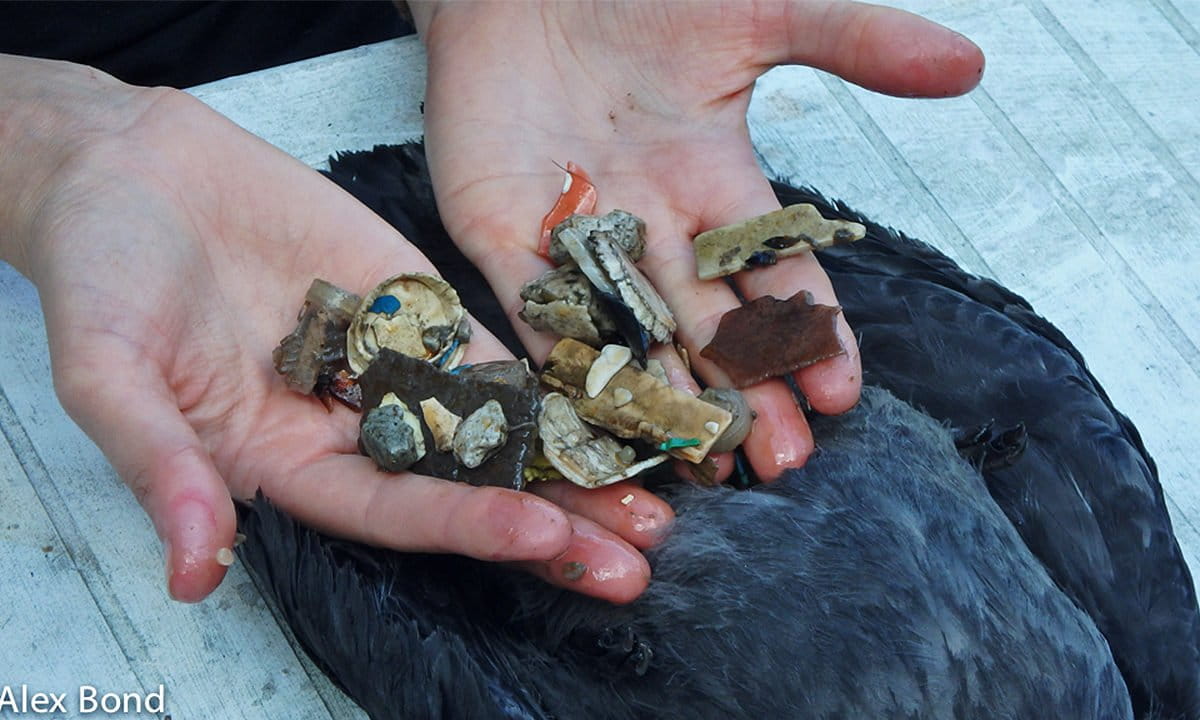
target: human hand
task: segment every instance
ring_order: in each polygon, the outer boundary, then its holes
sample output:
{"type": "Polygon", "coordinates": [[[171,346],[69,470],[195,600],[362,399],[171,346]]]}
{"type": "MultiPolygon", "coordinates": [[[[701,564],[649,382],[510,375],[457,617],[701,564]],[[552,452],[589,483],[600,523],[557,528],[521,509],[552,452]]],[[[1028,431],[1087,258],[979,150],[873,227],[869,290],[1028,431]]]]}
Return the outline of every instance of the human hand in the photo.
{"type": "MultiPolygon", "coordinates": [[[[556,198],[562,177],[551,162],[574,161],[587,170],[599,190],[600,212],[621,207],[647,220],[647,254],[640,264],[676,314],[679,340],[688,351],[694,371],[709,385],[729,386],[728,377],[698,352],[712,337],[721,316],[739,303],[727,284],[697,279],[691,241],[697,233],[779,208],[777,200],[754,159],[745,114],[755,79],[776,64],[801,63],[824,69],[863,86],[890,94],[940,97],[964,93],[976,85],[984,69],[981,52],[964,37],[908,13],[860,3],[827,1],[755,2],[737,1],[694,3],[414,3],[414,16],[428,50],[429,72],[425,110],[428,155],[441,215],[451,236],[482,271],[515,319],[520,286],[549,266],[536,252],[540,219],[556,198]]],[[[777,378],[744,390],[759,419],[744,446],[756,473],[767,479],[803,462],[814,448],[811,433],[786,384],[777,378]]],[[[857,402],[862,376],[856,342],[843,318],[838,331],[847,354],[803,369],[794,376],[813,408],[824,413],[843,413],[857,402]]],[[[837,304],[830,284],[814,257],[790,257],[776,266],[737,275],[735,281],[744,297],[788,297],[805,288],[821,303],[837,304]]],[[[538,360],[548,355],[551,339],[514,320],[525,345],[538,360]]]]}
{"type": "MultiPolygon", "coordinates": [[[[358,415],[339,407],[328,413],[316,400],[290,392],[271,367],[271,349],[294,326],[296,312],[311,279],[318,276],[360,293],[399,270],[434,272],[429,262],[383,221],[320,175],[248,134],[183,92],[130,87],[89,68],[0,55],[0,255],[36,282],[45,314],[56,389],[67,411],[97,443],[149,513],[166,547],[169,590],[179,600],[200,600],[225,575],[216,552],[232,546],[236,521],[232,499],[251,499],[258,489],[293,517],[333,534],[399,550],[460,553],[488,560],[516,562],[557,584],[615,601],[630,600],[644,589],[650,571],[639,551],[660,539],[672,518],[669,506],[640,488],[619,486],[594,495],[569,486],[553,489],[557,505],[528,493],[476,487],[408,474],[386,475],[356,451],[358,415]],[[573,583],[562,575],[566,562],[584,562],[592,571],[573,583]],[[617,500],[628,492],[637,499],[626,507],[617,500]]],[[[467,362],[507,357],[498,340],[476,325],[467,362]]]]}

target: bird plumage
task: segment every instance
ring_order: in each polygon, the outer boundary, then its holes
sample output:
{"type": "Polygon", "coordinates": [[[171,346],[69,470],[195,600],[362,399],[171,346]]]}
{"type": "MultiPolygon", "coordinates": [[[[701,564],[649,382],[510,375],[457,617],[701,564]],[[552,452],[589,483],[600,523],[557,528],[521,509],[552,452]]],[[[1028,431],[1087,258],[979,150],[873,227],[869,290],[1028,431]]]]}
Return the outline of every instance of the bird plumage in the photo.
{"type": "MultiPolygon", "coordinates": [[[[459,557],[395,553],[331,539],[300,526],[261,498],[242,513],[243,555],[311,655],[374,717],[520,718],[759,717],[1067,718],[1200,717],[1197,607],[1192,580],[1174,538],[1154,467],[1131,423],[1117,413],[1070,343],[1016,295],[989,281],[970,276],[932,249],[867,221],[868,238],[822,256],[862,348],[865,388],[860,405],[845,416],[812,419],[818,449],[805,467],[747,491],[666,483],[661,490],[679,513],[672,537],[647,554],[656,576],[643,597],[621,608],[554,588],[509,570],[459,557]],[[962,459],[955,438],[977,443],[979,468],[962,459]]],[[[331,175],[400,229],[460,288],[486,288],[441,230],[419,145],[339,157],[331,175]]],[[[492,297],[465,293],[466,306],[513,348],[515,337],[492,297]]],[[[815,202],[829,216],[863,219],[811,192],[776,186],[783,202],[815,202]]]]}

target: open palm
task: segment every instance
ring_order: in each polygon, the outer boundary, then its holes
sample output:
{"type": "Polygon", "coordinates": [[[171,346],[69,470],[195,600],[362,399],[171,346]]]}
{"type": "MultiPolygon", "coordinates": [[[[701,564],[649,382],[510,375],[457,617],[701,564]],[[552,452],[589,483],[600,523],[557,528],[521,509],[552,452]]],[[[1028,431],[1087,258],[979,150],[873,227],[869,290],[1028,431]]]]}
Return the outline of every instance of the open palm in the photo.
{"type": "MultiPolygon", "coordinates": [[[[752,152],[745,116],[755,79],[775,64],[802,63],[821,67],[867,87],[895,94],[945,96],[967,91],[977,83],[984,63],[977,48],[959,35],[907,13],[851,2],[738,2],[667,3],[457,3],[417,8],[417,20],[429,52],[426,135],[439,208],[452,236],[481,270],[515,317],[520,286],[549,267],[536,252],[539,219],[553,203],[562,181],[554,163],[576,162],[588,171],[599,190],[600,211],[618,207],[644,217],[648,226],[647,253],[641,265],[677,315],[680,343],[687,349],[694,371],[708,384],[729,385],[722,371],[699,355],[723,313],[739,305],[734,291],[722,282],[697,280],[690,240],[701,231],[779,208],[752,152]]],[[[811,434],[784,381],[770,380],[747,389],[746,395],[760,418],[744,447],[759,475],[773,478],[785,467],[802,464],[812,449],[811,434]]],[[[814,409],[829,413],[844,412],[856,403],[861,382],[855,341],[843,319],[839,331],[847,355],[799,371],[795,377],[814,409]]],[[[827,279],[813,257],[800,257],[735,279],[745,297],[788,297],[805,288],[826,304],[837,303],[827,279]]],[[[553,340],[517,322],[521,337],[536,358],[546,355],[553,340]]]]}
{"type": "MultiPolygon", "coordinates": [[[[290,392],[271,367],[271,349],[291,328],[309,282],[316,276],[360,293],[395,272],[434,271],[430,263],[381,220],[320,175],[251,136],[182,92],[122,88],[139,94],[139,111],[118,131],[73,142],[29,221],[29,271],[43,299],[57,391],[69,412],[101,447],[146,508],[167,547],[169,587],[176,598],[195,600],[207,594],[224,576],[217,552],[232,545],[235,527],[234,499],[250,499],[258,489],[295,517],[334,534],[403,550],[461,553],[489,560],[520,562],[549,580],[613,600],[630,600],[645,587],[650,569],[636,548],[654,543],[670,521],[669,507],[638,488],[614,488],[597,496],[562,487],[550,490],[558,505],[531,494],[379,472],[356,448],[358,415],[338,406],[330,413],[314,400],[290,392]],[[644,521],[638,523],[610,494],[634,492],[644,521]],[[563,577],[562,566],[581,561],[596,572],[575,580],[563,577]]],[[[486,330],[476,326],[467,361],[503,358],[508,353],[486,330]]]]}

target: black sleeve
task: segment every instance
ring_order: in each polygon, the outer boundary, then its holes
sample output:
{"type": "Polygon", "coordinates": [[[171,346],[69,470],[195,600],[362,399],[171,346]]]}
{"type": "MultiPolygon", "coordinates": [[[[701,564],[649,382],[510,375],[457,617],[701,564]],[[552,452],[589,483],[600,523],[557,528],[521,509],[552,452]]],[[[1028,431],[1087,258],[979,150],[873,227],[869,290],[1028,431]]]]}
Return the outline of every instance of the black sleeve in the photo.
{"type": "Polygon", "coordinates": [[[132,84],[184,87],[404,35],[413,31],[391,2],[8,2],[0,4],[0,52],[73,61],[94,66],[132,84]]]}

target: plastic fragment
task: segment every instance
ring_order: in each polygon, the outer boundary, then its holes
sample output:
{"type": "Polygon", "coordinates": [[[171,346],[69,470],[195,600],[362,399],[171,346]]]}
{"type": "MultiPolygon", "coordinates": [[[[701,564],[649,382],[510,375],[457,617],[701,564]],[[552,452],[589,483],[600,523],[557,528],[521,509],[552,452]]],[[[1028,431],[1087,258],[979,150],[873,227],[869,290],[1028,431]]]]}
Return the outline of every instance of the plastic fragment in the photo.
{"type": "Polygon", "coordinates": [[[437,451],[432,431],[422,427],[428,452],[410,470],[420,474],[479,485],[493,485],[521,491],[526,483],[525,469],[536,457],[535,434],[541,400],[537,380],[522,362],[479,363],[455,373],[440,370],[430,363],[389,350],[382,350],[359,380],[365,404],[369,407],[387,393],[394,393],[413,408],[418,408],[421,401],[433,397],[450,412],[465,417],[478,408],[484,399],[497,399],[509,424],[508,441],[493,455],[476,468],[469,468],[459,463],[453,453],[437,451]]]}
{"type": "Polygon", "coordinates": [[[816,207],[810,204],[797,204],[738,223],[707,231],[695,237],[694,244],[698,277],[707,280],[727,275],[743,270],[773,265],[780,259],[862,239],[865,235],[865,228],[862,224],[839,220],[827,220],[821,216],[816,207]]]}
{"type": "Polygon", "coordinates": [[[803,291],[786,300],[765,296],[724,314],[712,340],[700,354],[718,365],[730,378],[734,387],[743,388],[771,377],[782,376],[826,359],[845,353],[836,332],[837,315],[841,312],[839,307],[814,304],[810,293],[803,291]]]}
{"type": "Polygon", "coordinates": [[[589,398],[594,398],[602,392],[616,374],[632,360],[632,352],[628,347],[610,344],[603,347],[599,355],[589,368],[585,382],[585,390],[589,398]]]}
{"type": "Polygon", "coordinates": [[[755,416],[754,412],[741,392],[732,388],[708,387],[699,395],[700,399],[728,411],[732,416],[733,420],[712,445],[711,452],[717,453],[732,451],[742,443],[751,431],[755,416]]]}
{"type": "Polygon", "coordinates": [[[387,393],[380,402],[365,415],[360,430],[360,443],[364,451],[382,469],[389,472],[404,472],[425,455],[425,445],[419,421],[406,404],[391,393],[387,393]]]}
{"type": "Polygon", "coordinates": [[[478,468],[507,442],[509,426],[499,401],[491,399],[465,418],[459,425],[454,435],[452,446],[454,454],[465,467],[473,469],[478,468]]]}
{"type": "Polygon", "coordinates": [[[423,400],[419,403],[425,423],[433,437],[435,446],[439,452],[448,452],[452,450],[454,437],[462,418],[444,407],[434,396],[423,400]]]}
{"type": "Polygon", "coordinates": [[[565,169],[566,175],[560,195],[551,209],[542,219],[538,254],[548,258],[552,229],[572,215],[579,214],[587,215],[594,212],[597,200],[597,192],[586,172],[579,165],[569,161],[565,169]]]}
{"type": "Polygon", "coordinates": [[[656,455],[639,462],[632,447],[619,445],[611,436],[600,433],[580,419],[569,400],[561,394],[551,392],[544,399],[538,427],[545,457],[565,478],[578,485],[588,488],[602,487],[634,476],[665,461],[667,455],[656,455]]]}
{"type": "Polygon", "coordinates": [[[370,307],[368,311],[373,313],[384,314],[390,316],[394,314],[401,309],[401,301],[392,295],[385,294],[377,297],[370,307]]]}
{"type": "Polygon", "coordinates": [[[664,452],[680,448],[696,447],[701,444],[700,438],[674,438],[672,437],[659,444],[659,449],[664,452]]]}
{"type": "Polygon", "coordinates": [[[405,273],[384,280],[363,298],[346,332],[346,356],[350,367],[356,374],[362,374],[381,350],[385,348],[450,369],[460,362],[471,334],[469,319],[456,291],[443,279],[427,273],[405,273]]]}
{"type": "Polygon", "coordinates": [[[723,431],[733,419],[725,410],[705,402],[687,392],[664,383],[654,376],[629,364],[620,369],[609,384],[594,398],[588,398],[585,389],[587,372],[599,354],[595,349],[575,340],[563,339],[554,348],[545,362],[541,378],[544,385],[569,397],[581,418],[622,438],[638,438],[655,445],[666,441],[671,437],[703,437],[701,445],[671,449],[670,455],[692,462],[699,462],[708,452],[715,437],[704,432],[704,423],[715,420],[723,431]],[[612,397],[616,388],[623,388],[631,392],[632,400],[618,407],[612,397]]]}

